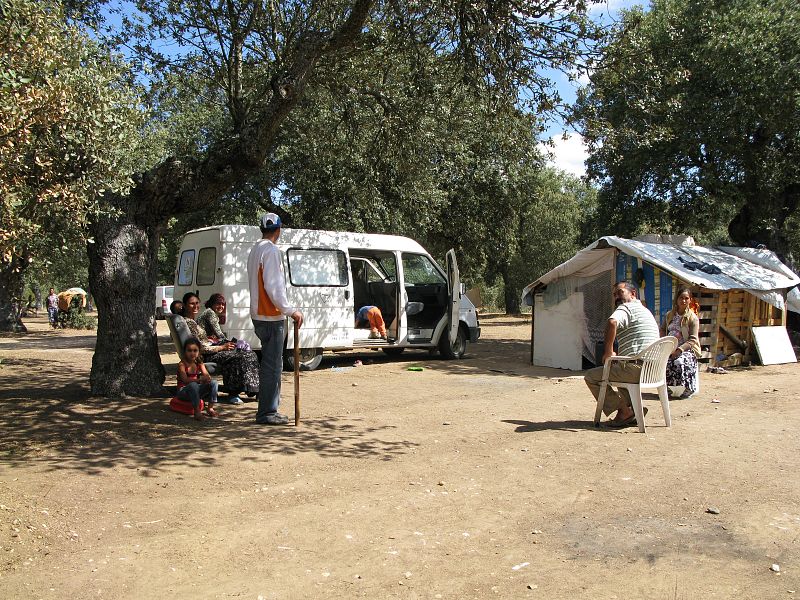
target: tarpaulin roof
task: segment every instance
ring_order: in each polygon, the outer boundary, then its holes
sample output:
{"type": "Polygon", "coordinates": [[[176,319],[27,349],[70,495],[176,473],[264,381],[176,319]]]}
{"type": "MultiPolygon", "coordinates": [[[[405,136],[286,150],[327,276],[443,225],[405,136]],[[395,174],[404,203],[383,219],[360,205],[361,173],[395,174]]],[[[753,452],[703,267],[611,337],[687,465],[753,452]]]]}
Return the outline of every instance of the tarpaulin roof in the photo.
{"type": "Polygon", "coordinates": [[[800,284],[800,277],[783,264],[772,251],[764,249],[727,247],[712,248],[688,244],[654,243],[627,239],[614,236],[606,236],[596,241],[565,262],[550,271],[525,288],[522,295],[524,304],[531,305],[531,295],[535,288],[565,276],[589,277],[614,268],[614,249],[643,260],[691,284],[714,290],[744,289],[775,306],[783,308],[783,292],[800,284]],[[700,270],[700,265],[711,273],[700,270]]]}

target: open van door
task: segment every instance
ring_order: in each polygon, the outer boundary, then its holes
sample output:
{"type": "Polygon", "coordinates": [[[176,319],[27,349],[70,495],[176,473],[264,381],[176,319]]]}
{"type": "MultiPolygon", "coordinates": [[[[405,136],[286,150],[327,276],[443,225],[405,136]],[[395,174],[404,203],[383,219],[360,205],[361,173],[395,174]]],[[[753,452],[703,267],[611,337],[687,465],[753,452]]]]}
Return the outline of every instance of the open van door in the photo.
{"type": "Polygon", "coordinates": [[[450,249],[446,255],[447,276],[449,297],[448,318],[448,331],[450,340],[455,340],[459,324],[460,292],[460,280],[457,262],[454,250],[450,249]]]}
{"type": "Polygon", "coordinates": [[[447,281],[448,289],[447,326],[439,342],[439,350],[443,357],[450,359],[463,357],[466,347],[466,339],[459,325],[460,295],[460,278],[454,250],[450,249],[446,255],[447,281]]]}

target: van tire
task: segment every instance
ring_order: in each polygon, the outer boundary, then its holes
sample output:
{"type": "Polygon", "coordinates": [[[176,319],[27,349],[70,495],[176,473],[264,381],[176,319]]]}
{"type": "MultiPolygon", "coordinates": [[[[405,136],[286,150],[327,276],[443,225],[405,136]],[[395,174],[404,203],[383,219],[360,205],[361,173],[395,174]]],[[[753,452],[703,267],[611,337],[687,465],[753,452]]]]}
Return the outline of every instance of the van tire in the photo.
{"type": "MultiPolygon", "coordinates": [[[[323,356],[323,351],[319,348],[306,348],[301,350],[300,370],[307,371],[312,371],[319,367],[323,356]]],[[[284,353],[284,370],[289,371],[294,371],[294,354],[292,350],[286,350],[284,353]]]]}
{"type": "Polygon", "coordinates": [[[443,331],[438,344],[440,355],[445,359],[449,360],[462,358],[466,352],[467,342],[467,335],[464,326],[459,326],[456,335],[456,339],[450,344],[449,336],[447,331],[443,331]]]}

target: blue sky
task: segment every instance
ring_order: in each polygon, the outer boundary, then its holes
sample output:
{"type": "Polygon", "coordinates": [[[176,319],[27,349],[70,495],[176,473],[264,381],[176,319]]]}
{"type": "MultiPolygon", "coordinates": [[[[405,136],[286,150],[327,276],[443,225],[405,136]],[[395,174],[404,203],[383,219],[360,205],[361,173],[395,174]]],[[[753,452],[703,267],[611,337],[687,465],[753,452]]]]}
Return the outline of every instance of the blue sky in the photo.
{"type": "MultiPolygon", "coordinates": [[[[581,176],[585,174],[585,168],[584,164],[587,154],[580,135],[573,129],[568,129],[559,119],[555,119],[550,122],[546,136],[553,141],[554,147],[550,148],[543,145],[542,149],[551,155],[550,164],[572,175],[581,176]]],[[[647,2],[643,0],[609,0],[592,6],[590,12],[594,18],[604,23],[610,23],[619,19],[620,10],[637,5],[647,6],[647,2]]],[[[568,81],[567,77],[560,73],[554,73],[553,77],[557,82],[559,91],[563,99],[571,104],[576,98],[576,85],[585,85],[589,80],[574,82],[568,81]]]]}

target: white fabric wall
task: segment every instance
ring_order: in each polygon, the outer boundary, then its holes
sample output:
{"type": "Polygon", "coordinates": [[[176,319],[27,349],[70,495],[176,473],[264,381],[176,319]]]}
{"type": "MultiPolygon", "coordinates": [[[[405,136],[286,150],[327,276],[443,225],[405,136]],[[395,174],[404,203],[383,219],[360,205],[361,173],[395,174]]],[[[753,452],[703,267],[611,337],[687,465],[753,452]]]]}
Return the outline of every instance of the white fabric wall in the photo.
{"type": "Polygon", "coordinates": [[[582,370],[582,333],[585,328],[584,320],[583,293],[573,293],[558,304],[545,309],[542,294],[535,295],[534,316],[534,365],[575,370],[582,370]]]}

